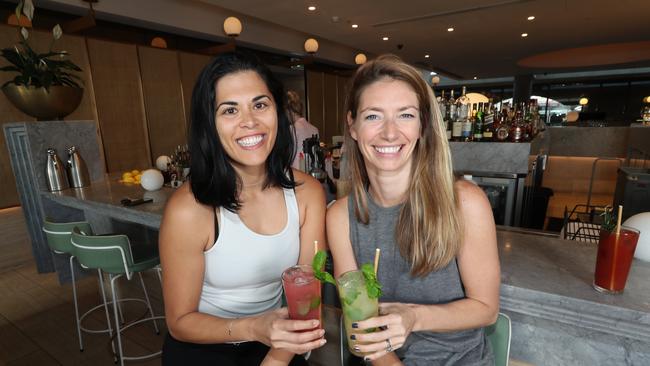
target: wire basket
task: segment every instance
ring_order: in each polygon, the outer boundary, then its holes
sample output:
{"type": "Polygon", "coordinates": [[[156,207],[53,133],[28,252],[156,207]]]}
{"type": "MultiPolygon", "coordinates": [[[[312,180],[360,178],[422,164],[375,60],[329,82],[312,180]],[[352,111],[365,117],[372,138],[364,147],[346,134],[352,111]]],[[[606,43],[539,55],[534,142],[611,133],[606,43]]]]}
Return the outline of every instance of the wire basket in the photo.
{"type": "Polygon", "coordinates": [[[606,206],[595,206],[579,204],[574,207],[570,212],[565,208],[563,227],[559,237],[568,240],[573,240],[591,244],[598,244],[602,219],[601,215],[605,210],[606,206]]]}

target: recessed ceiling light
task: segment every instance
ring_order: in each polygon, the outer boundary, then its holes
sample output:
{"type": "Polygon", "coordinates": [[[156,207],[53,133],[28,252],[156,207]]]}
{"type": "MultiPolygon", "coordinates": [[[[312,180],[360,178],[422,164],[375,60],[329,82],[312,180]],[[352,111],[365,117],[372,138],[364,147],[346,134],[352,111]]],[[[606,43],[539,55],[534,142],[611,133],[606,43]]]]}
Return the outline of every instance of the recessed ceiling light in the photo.
{"type": "Polygon", "coordinates": [[[427,54],[423,57],[428,58],[431,56],[428,54],[427,54]]]}
{"type": "Polygon", "coordinates": [[[525,37],[524,38],[528,36],[528,33],[523,33],[522,32],[521,37],[525,37]]]}
{"type": "Polygon", "coordinates": [[[389,39],[390,38],[385,36],[382,38],[384,41],[388,41],[389,39]]]}
{"type": "Polygon", "coordinates": [[[472,78],[475,80],[479,79],[475,76],[472,78]]]}
{"type": "Polygon", "coordinates": [[[449,32],[453,32],[454,30],[454,28],[452,27],[450,27],[446,30],[449,32]]]}
{"type": "Polygon", "coordinates": [[[308,9],[310,11],[315,11],[316,9],[316,7],[314,6],[309,6],[308,9]]]}
{"type": "Polygon", "coordinates": [[[535,19],[535,16],[529,16],[528,15],[527,20],[531,21],[535,19]]]}
{"type": "Polygon", "coordinates": [[[432,72],[431,70],[430,75],[434,76],[432,75],[437,75],[437,73],[433,71],[432,72]]]}
{"type": "Polygon", "coordinates": [[[352,24],[351,27],[356,29],[357,27],[358,29],[358,24],[352,24]]]}

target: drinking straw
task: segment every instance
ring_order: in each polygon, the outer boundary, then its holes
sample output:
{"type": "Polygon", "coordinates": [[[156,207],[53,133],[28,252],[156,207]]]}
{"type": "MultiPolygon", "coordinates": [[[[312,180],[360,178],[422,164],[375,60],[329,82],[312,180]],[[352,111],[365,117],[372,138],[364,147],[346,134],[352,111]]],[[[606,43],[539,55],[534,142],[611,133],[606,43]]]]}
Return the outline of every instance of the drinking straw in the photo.
{"type": "Polygon", "coordinates": [[[380,254],[380,248],[376,248],[375,256],[374,261],[374,270],[375,276],[377,275],[378,267],[379,258],[380,254]]]}
{"type": "Polygon", "coordinates": [[[315,256],[318,251],[318,242],[316,239],[314,242],[314,254],[315,256]]]}
{"type": "Polygon", "coordinates": [[[620,231],[622,215],[623,206],[621,205],[618,206],[617,223],[616,230],[616,234],[617,238],[620,234],[620,231]]]}

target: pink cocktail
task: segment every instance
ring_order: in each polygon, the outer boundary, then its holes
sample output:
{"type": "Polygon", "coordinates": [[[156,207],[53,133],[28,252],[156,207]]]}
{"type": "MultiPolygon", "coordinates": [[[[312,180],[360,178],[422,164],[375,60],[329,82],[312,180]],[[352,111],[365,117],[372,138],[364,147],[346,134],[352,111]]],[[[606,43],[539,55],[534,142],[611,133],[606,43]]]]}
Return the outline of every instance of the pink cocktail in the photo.
{"type": "Polygon", "coordinates": [[[288,308],[290,319],[299,320],[307,320],[316,319],[321,321],[321,283],[314,276],[311,266],[305,265],[296,265],[285,270],[282,275],[282,281],[288,308]]]}

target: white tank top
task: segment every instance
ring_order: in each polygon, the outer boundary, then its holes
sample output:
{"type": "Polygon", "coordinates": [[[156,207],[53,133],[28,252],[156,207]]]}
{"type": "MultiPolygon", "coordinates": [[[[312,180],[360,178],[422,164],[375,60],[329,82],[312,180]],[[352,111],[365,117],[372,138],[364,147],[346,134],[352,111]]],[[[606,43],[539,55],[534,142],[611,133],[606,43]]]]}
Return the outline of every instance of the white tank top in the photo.
{"type": "MultiPolygon", "coordinates": [[[[235,318],[255,315],[281,307],[282,293],[281,273],[287,268],[297,264],[300,248],[299,225],[299,212],[295,192],[291,189],[283,189],[287,216],[286,226],[278,233],[271,235],[262,235],[251,230],[243,223],[238,215],[223,208],[219,210],[220,220],[218,239],[212,247],[204,252],[205,264],[204,280],[199,305],[199,312],[205,313],[225,318],[235,318]]],[[[281,210],[271,207],[265,214],[271,215],[279,214],[281,210]]]]}

